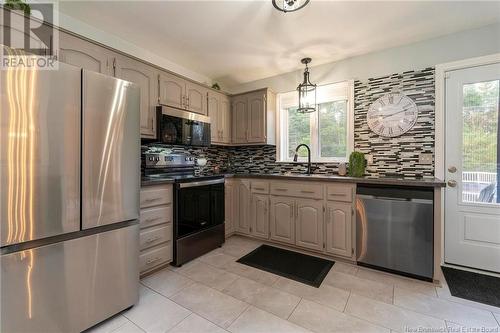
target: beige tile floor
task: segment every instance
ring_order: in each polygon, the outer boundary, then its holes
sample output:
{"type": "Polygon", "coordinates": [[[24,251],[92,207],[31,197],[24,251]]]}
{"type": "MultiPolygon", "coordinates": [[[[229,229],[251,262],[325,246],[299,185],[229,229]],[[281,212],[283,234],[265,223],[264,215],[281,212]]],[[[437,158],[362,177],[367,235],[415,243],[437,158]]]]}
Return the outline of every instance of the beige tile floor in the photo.
{"type": "Polygon", "coordinates": [[[252,239],[234,236],[228,239],[222,248],[213,251],[179,268],[169,267],[141,280],[140,300],[134,307],[94,327],[90,332],[111,333],[142,332],[199,333],[243,332],[256,333],[281,332],[285,333],[302,332],[409,332],[419,329],[430,329],[434,332],[464,332],[468,329],[479,329],[483,331],[500,332],[500,308],[480,304],[451,296],[447,286],[437,287],[432,284],[380,272],[337,261],[319,289],[312,287],[234,262],[240,257],[258,247],[261,243],[252,239]]]}

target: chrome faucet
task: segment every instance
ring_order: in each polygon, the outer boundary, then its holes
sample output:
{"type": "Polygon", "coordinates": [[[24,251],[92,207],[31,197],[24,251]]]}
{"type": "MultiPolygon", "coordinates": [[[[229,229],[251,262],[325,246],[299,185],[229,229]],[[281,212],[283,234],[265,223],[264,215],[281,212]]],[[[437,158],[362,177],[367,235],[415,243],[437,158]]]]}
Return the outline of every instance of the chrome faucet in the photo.
{"type": "Polygon", "coordinates": [[[311,152],[309,146],[305,144],[300,144],[296,147],[295,152],[295,154],[292,161],[297,162],[298,156],[297,152],[301,147],[305,147],[307,149],[308,155],[308,160],[307,173],[309,176],[312,172],[310,171],[312,170],[311,165],[311,152]]]}

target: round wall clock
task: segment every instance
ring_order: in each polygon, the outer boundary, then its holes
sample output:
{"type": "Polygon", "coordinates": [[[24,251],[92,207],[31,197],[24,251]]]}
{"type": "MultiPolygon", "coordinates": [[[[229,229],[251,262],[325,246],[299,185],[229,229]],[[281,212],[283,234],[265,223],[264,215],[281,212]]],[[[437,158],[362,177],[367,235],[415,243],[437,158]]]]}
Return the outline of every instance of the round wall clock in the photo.
{"type": "Polygon", "coordinates": [[[370,129],[375,133],[383,137],[397,137],[407,132],[415,125],[418,115],[418,108],[414,101],[409,97],[401,93],[388,93],[379,98],[370,105],[367,115],[367,122],[370,129]]]}

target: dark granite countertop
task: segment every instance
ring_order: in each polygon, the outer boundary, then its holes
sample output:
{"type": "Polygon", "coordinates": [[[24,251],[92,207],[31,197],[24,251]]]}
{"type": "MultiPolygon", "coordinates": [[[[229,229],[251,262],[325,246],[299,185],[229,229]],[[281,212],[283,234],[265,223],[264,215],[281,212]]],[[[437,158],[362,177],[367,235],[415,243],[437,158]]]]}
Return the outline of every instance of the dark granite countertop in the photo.
{"type": "Polygon", "coordinates": [[[446,185],[444,181],[436,178],[425,178],[417,179],[419,178],[377,177],[379,178],[371,177],[353,177],[333,175],[317,174],[308,175],[304,174],[269,174],[247,173],[236,173],[234,174],[228,173],[224,175],[228,178],[234,177],[237,178],[259,178],[293,180],[310,180],[317,181],[340,182],[363,184],[399,185],[400,186],[431,187],[445,187],[446,185]]]}
{"type": "MultiPolygon", "coordinates": [[[[272,179],[295,180],[309,180],[316,181],[339,182],[362,184],[374,184],[389,185],[404,186],[427,187],[431,187],[438,188],[446,186],[445,182],[436,178],[419,178],[377,177],[353,177],[333,175],[317,174],[308,175],[304,174],[272,174],[250,173],[225,173],[225,178],[257,178],[272,179]]],[[[164,184],[173,184],[175,179],[167,177],[141,177],[141,186],[157,185],[164,184]]]]}

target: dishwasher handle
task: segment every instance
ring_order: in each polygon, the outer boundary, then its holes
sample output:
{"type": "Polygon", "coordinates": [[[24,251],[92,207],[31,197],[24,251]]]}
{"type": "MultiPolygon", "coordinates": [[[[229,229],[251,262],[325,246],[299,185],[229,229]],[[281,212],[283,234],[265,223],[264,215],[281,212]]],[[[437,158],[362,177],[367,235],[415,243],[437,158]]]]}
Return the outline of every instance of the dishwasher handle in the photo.
{"type": "Polygon", "coordinates": [[[381,200],[399,201],[408,202],[414,202],[426,204],[433,204],[433,201],[428,199],[410,198],[387,197],[381,196],[367,195],[363,195],[359,194],[355,196],[360,199],[381,200]]]}

